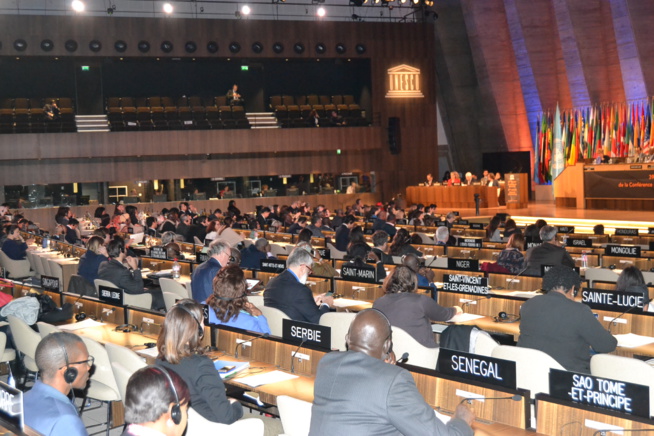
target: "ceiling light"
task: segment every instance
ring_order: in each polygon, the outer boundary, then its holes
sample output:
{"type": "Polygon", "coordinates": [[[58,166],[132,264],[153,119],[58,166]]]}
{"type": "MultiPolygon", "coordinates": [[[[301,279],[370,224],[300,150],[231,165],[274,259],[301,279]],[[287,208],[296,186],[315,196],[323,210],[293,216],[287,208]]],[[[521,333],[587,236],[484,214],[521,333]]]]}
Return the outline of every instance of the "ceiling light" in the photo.
{"type": "Polygon", "coordinates": [[[326,15],[326,10],[322,7],[321,7],[317,9],[317,16],[322,18],[323,17],[326,15]]]}
{"type": "Polygon", "coordinates": [[[241,9],[241,13],[244,15],[249,15],[251,13],[251,9],[248,5],[244,5],[241,9]]]}
{"type": "Polygon", "coordinates": [[[172,4],[168,3],[164,3],[163,6],[163,12],[167,14],[171,14],[173,12],[173,8],[172,4]]]}
{"type": "Polygon", "coordinates": [[[85,4],[80,0],[73,0],[72,4],[71,5],[73,10],[77,12],[83,12],[85,9],[85,4]]]}

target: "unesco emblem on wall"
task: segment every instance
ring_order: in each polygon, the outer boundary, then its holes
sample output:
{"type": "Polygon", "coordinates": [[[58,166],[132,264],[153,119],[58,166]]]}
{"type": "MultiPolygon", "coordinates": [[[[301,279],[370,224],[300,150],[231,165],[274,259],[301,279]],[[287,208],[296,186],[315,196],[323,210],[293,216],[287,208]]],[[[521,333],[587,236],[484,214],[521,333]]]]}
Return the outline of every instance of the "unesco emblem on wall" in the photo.
{"type": "Polygon", "coordinates": [[[420,89],[420,69],[404,64],[388,69],[389,85],[389,89],[386,95],[386,98],[424,98],[424,96],[420,89]]]}

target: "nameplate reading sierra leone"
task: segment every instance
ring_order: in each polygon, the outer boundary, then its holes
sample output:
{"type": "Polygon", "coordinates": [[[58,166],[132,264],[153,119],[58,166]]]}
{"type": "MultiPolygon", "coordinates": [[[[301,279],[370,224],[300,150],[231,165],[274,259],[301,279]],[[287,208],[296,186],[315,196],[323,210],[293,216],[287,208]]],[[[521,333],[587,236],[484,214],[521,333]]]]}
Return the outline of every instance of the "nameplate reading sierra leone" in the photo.
{"type": "Polygon", "coordinates": [[[495,385],[509,388],[516,389],[516,362],[444,348],[440,348],[438,362],[437,371],[445,374],[495,385]]]}
{"type": "Polygon", "coordinates": [[[613,256],[632,257],[641,257],[641,246],[634,246],[612,245],[607,245],[605,249],[605,255],[613,256]]]}
{"type": "Polygon", "coordinates": [[[150,254],[149,252],[151,258],[163,260],[167,260],[167,253],[163,246],[154,246],[150,248],[150,254]]]}
{"type": "Polygon", "coordinates": [[[283,327],[282,336],[285,341],[298,344],[302,342],[303,338],[306,338],[305,343],[311,343],[327,350],[331,350],[331,327],[287,319],[283,319],[283,327]]]}
{"type": "Polygon", "coordinates": [[[458,238],[457,241],[457,246],[459,247],[476,248],[482,248],[482,238],[458,238]]]}
{"type": "Polygon", "coordinates": [[[452,274],[444,274],[443,277],[444,284],[443,285],[443,290],[446,291],[468,294],[489,294],[490,292],[488,284],[488,279],[483,277],[475,276],[452,274]]]}
{"type": "Polygon", "coordinates": [[[277,273],[281,273],[286,267],[286,263],[284,260],[274,259],[262,259],[260,262],[260,269],[262,272],[277,273]]]}
{"type": "Polygon", "coordinates": [[[55,277],[48,276],[42,275],[41,278],[41,287],[45,290],[53,292],[60,292],[60,285],[59,278],[55,277]]]}
{"type": "Polygon", "coordinates": [[[99,290],[98,297],[100,301],[114,305],[123,306],[123,290],[118,288],[114,288],[100,285],[99,290]]]}
{"type": "Polygon", "coordinates": [[[582,303],[586,304],[593,309],[600,310],[623,312],[627,310],[631,310],[631,312],[640,313],[645,303],[643,295],[637,293],[627,292],[619,292],[587,288],[582,289],[582,303]]]}
{"type": "Polygon", "coordinates": [[[549,379],[550,389],[550,395],[555,398],[581,403],[643,417],[649,418],[649,388],[646,386],[608,379],[601,378],[588,375],[554,369],[550,369],[549,379]]]}
{"type": "Polygon", "coordinates": [[[341,276],[344,280],[371,283],[377,283],[376,271],[376,267],[372,266],[352,266],[344,263],[341,267],[341,276]]]}
{"type": "Polygon", "coordinates": [[[479,271],[479,261],[474,259],[466,259],[452,258],[448,258],[448,269],[452,270],[473,271],[479,271]]]}

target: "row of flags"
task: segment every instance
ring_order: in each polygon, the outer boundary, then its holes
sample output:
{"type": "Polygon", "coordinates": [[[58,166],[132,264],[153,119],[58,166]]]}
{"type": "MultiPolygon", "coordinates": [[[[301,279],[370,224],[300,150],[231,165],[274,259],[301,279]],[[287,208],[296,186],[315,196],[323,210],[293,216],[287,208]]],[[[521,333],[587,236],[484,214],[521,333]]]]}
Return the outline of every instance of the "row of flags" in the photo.
{"type": "Polygon", "coordinates": [[[549,184],[569,165],[575,165],[579,159],[595,159],[604,155],[612,158],[634,156],[649,152],[654,140],[654,99],[636,102],[600,104],[589,107],[560,111],[558,103],[555,112],[547,111],[537,116],[537,131],[535,141],[535,158],[534,181],[540,184],[549,184]]]}

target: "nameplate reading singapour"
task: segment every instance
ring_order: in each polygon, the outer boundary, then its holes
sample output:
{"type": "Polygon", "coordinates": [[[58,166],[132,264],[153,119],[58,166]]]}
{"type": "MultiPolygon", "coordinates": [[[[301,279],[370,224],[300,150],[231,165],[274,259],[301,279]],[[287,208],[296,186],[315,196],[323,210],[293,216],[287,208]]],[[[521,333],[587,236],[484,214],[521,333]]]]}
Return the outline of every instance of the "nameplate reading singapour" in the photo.
{"type": "Polygon", "coordinates": [[[459,377],[483,382],[512,389],[516,389],[516,362],[493,358],[486,356],[463,352],[444,348],[440,348],[437,370],[441,373],[459,377]]]}
{"type": "Polygon", "coordinates": [[[49,276],[42,275],[41,278],[41,287],[45,290],[55,292],[60,292],[60,283],[58,278],[49,276]]]}
{"type": "Polygon", "coordinates": [[[467,294],[489,294],[490,292],[488,285],[488,279],[483,277],[452,274],[444,274],[443,277],[444,282],[443,287],[443,291],[448,291],[467,294]]]}
{"type": "Polygon", "coordinates": [[[287,319],[284,319],[282,336],[284,340],[299,344],[304,338],[306,339],[305,343],[310,342],[322,348],[329,350],[331,349],[331,327],[287,319]]]}

